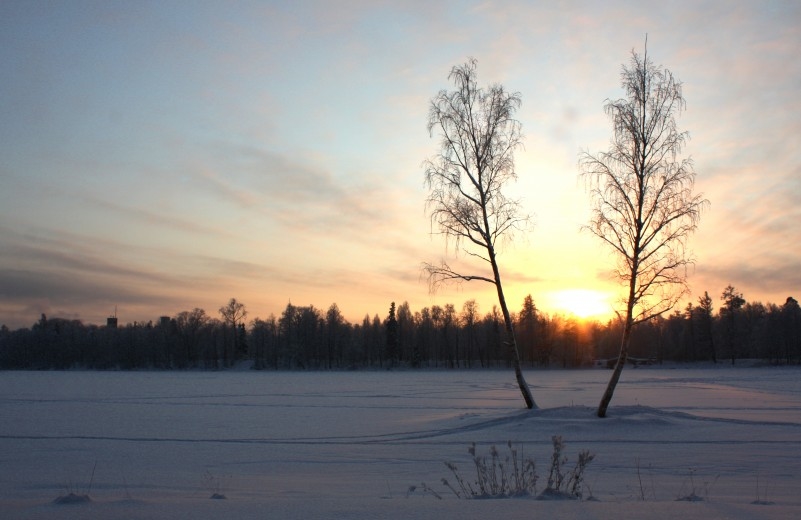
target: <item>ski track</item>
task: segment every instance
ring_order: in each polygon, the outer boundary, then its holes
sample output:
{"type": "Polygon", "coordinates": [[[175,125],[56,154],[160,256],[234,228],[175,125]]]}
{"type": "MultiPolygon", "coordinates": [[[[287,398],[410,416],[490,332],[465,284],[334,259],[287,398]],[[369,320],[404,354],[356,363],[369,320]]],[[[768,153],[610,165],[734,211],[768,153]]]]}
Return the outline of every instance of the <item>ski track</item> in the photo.
{"type": "MultiPolygon", "coordinates": [[[[507,425],[529,422],[540,427],[547,421],[559,422],[563,426],[570,424],[579,425],[599,419],[593,417],[593,409],[585,407],[562,407],[542,410],[527,410],[503,417],[497,417],[461,426],[367,435],[341,435],[335,436],[256,438],[212,438],[82,435],[22,435],[0,434],[0,439],[57,441],[62,440],[106,441],[154,443],[292,445],[406,444],[494,429],[507,425]]],[[[719,423],[768,428],[773,427],[801,429],[801,424],[795,422],[769,421],[699,416],[680,411],[671,411],[639,406],[618,407],[605,421],[609,422],[657,418],[661,420],[679,420],[687,422],[719,423]]],[[[691,444],[698,445],[723,443],[732,445],[771,444],[794,446],[801,445],[801,440],[772,440],[768,439],[750,440],[723,440],[683,439],[675,441],[640,439],[607,439],[571,437],[571,442],[610,444],[624,443],[629,444],[691,444]]]]}

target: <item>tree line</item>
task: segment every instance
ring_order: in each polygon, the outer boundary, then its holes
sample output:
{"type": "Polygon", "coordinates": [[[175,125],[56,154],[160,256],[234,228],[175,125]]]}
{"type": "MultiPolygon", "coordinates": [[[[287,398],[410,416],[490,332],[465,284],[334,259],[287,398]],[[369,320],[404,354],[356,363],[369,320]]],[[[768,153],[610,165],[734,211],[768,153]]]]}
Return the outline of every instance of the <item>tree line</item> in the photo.
{"type": "MultiPolygon", "coordinates": [[[[453,303],[413,310],[408,303],[391,304],[384,317],[366,315],[360,323],[347,322],[334,302],[325,311],[312,305],[300,306],[288,304],[280,315],[246,321],[247,306],[233,298],[213,316],[198,308],[146,323],[136,322],[117,327],[84,324],[79,320],[42,317],[30,327],[12,331],[4,326],[0,330],[0,369],[224,369],[246,360],[255,369],[278,370],[413,369],[509,368],[514,364],[509,350],[503,343],[504,320],[496,305],[484,313],[475,300],[465,301],[459,309],[453,303]]],[[[659,316],[633,329],[629,361],[655,363],[664,361],[734,363],[739,359],[759,359],[772,364],[801,364],[801,306],[790,296],[782,305],[749,302],[731,285],[722,292],[717,303],[708,294],[665,317],[659,316]]],[[[603,323],[580,320],[571,316],[541,312],[529,294],[512,316],[520,348],[520,362],[526,368],[577,368],[616,359],[624,322],[616,319],[603,323]]]]}

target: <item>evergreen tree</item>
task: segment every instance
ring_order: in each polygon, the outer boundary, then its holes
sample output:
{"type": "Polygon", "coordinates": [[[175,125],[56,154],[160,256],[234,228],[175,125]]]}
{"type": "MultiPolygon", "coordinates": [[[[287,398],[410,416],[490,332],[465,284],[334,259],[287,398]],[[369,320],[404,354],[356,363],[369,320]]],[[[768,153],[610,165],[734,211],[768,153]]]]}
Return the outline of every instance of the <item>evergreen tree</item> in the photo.
{"type": "Polygon", "coordinates": [[[396,316],[396,310],[395,303],[394,300],[391,304],[388,317],[385,322],[386,334],[386,355],[389,365],[393,366],[397,363],[398,357],[398,348],[399,344],[398,339],[398,322],[396,316]]]}

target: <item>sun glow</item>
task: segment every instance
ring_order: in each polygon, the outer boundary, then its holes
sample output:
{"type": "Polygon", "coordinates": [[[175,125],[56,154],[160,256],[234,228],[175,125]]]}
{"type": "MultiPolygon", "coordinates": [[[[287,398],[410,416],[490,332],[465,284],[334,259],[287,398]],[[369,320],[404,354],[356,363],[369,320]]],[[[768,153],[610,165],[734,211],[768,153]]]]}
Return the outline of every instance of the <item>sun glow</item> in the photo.
{"type": "Polygon", "coordinates": [[[609,295],[599,291],[583,289],[572,289],[559,291],[553,294],[553,305],[558,311],[568,313],[582,319],[595,318],[605,318],[611,315],[613,311],[609,299],[609,295]]]}

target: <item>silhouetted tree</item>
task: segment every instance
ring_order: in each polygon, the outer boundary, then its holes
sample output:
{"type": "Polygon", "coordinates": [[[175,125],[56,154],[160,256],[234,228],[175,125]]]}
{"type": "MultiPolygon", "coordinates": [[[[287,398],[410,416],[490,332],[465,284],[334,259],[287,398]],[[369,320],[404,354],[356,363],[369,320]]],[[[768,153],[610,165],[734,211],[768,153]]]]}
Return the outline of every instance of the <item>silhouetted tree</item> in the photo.
{"type": "Polygon", "coordinates": [[[521,104],[520,94],[507,92],[501,85],[492,85],[485,89],[477,85],[476,60],[471,58],[467,63],[452,68],[449,78],[456,85],[453,91],[442,90],[432,99],[429,109],[428,129],[432,136],[437,135],[440,140],[440,152],[425,163],[425,179],[429,190],[428,206],[432,222],[448,241],[453,240],[457,248],[472,257],[487,263],[492,276],[469,274],[455,270],[444,261],[440,265],[424,264],[433,290],[442,282],[482,280],[495,286],[506,328],[507,344],[512,353],[517,382],[528,409],[536,406],[521,369],[519,352],[512,321],[505,299],[497,257],[498,240],[507,236],[525,223],[528,217],[521,215],[519,202],[504,196],[503,187],[516,179],[513,154],[522,143],[521,124],[513,117],[521,104]]]}
{"type": "Polygon", "coordinates": [[[766,331],[768,324],[768,308],[760,302],[747,302],[742,309],[742,326],[744,351],[748,357],[757,357],[765,359],[769,356],[769,351],[767,347],[767,335],[766,331]]]}
{"type": "Polygon", "coordinates": [[[545,363],[538,351],[536,342],[537,334],[537,309],[530,294],[524,297],[523,305],[517,319],[517,330],[521,352],[522,362],[537,363],[543,366],[545,363]]]}
{"type": "Polygon", "coordinates": [[[441,316],[441,334],[444,350],[447,354],[450,368],[460,367],[460,357],[458,345],[458,334],[455,333],[455,328],[458,324],[454,305],[448,303],[443,306],[441,316]]]}
{"type": "Polygon", "coordinates": [[[699,306],[696,308],[698,320],[698,340],[700,345],[705,347],[713,363],[717,363],[717,358],[714,340],[713,327],[713,301],[706,290],[703,296],[698,299],[699,306]]]}
{"type": "Polygon", "coordinates": [[[381,352],[384,348],[384,336],[383,329],[380,318],[377,314],[371,319],[368,314],[365,314],[362,323],[360,332],[361,336],[360,340],[362,347],[360,363],[364,366],[369,367],[380,361],[383,358],[381,352]]]}
{"type": "Polygon", "coordinates": [[[438,351],[434,348],[436,344],[434,336],[434,326],[431,311],[428,307],[424,307],[420,312],[415,314],[415,322],[417,323],[415,344],[421,358],[420,360],[421,364],[424,362],[432,363],[436,366],[439,362],[438,355],[438,351]]]}
{"type": "Polygon", "coordinates": [[[334,362],[337,366],[341,366],[344,350],[344,329],[346,323],[336,303],[333,302],[326,313],[325,321],[327,354],[327,368],[331,369],[334,362]]]}
{"type": "Polygon", "coordinates": [[[191,366],[197,363],[200,355],[203,330],[209,322],[209,318],[203,309],[195,308],[191,311],[184,311],[178,314],[174,319],[179,341],[182,346],[187,365],[191,366]]]}
{"type": "Polygon", "coordinates": [[[696,311],[692,303],[690,301],[685,308],[683,317],[686,324],[683,334],[682,341],[685,347],[683,355],[685,360],[693,361],[697,359],[696,350],[696,336],[695,319],[696,311]]]}
{"type": "Polygon", "coordinates": [[[298,325],[300,352],[299,356],[306,361],[304,367],[316,369],[322,366],[323,339],[323,332],[324,320],[320,310],[311,305],[298,307],[298,325]]]}
{"type": "Polygon", "coordinates": [[[413,346],[414,332],[414,318],[409,305],[406,300],[398,306],[396,311],[398,343],[398,361],[413,364],[414,362],[413,346]]]}
{"type": "Polygon", "coordinates": [[[371,334],[372,344],[374,347],[371,351],[378,360],[379,366],[382,366],[382,352],[384,345],[384,333],[381,320],[378,314],[374,314],[371,326],[371,334]]]}
{"type": "Polygon", "coordinates": [[[240,345],[243,343],[239,337],[239,324],[244,320],[247,315],[247,311],[244,304],[238,301],[234,298],[231,298],[228,303],[219,309],[223,324],[223,340],[222,344],[223,366],[226,367],[230,365],[235,357],[240,345]]]}
{"type": "Polygon", "coordinates": [[[271,314],[265,321],[256,317],[251,324],[251,330],[250,337],[252,346],[254,362],[254,369],[261,370],[267,368],[268,359],[273,368],[278,368],[278,360],[279,352],[277,343],[278,329],[277,321],[275,316],[271,314]]]}
{"type": "Polygon", "coordinates": [[[580,161],[583,177],[587,180],[593,204],[591,223],[585,228],[613,249],[619,261],[615,276],[628,287],[623,323],[623,334],[618,360],[597,411],[598,417],[604,417],[627,357],[632,326],[671,310],[686,290],[686,266],[692,262],[685,247],[687,238],[695,229],[706,201],[693,193],[695,175],[691,160],[677,158],[689,134],[677,131],[676,118],[685,107],[681,84],[669,70],[656,67],[647,56],[647,43],[643,57],[633,51],[630,66],[622,68],[621,81],[626,98],[606,101],[605,110],[614,125],[610,150],[596,154],[582,153],[580,161]]]}
{"type": "MultiPolygon", "coordinates": [[[[471,368],[474,354],[476,349],[476,338],[477,334],[476,327],[479,319],[478,310],[478,304],[474,298],[463,303],[462,311],[460,319],[461,324],[465,332],[466,340],[466,357],[467,368],[471,368]]],[[[483,357],[479,354],[479,359],[483,367],[483,357]]]]}
{"type": "Polygon", "coordinates": [[[732,311],[742,308],[746,303],[742,293],[736,290],[732,285],[728,285],[721,295],[721,300],[724,301],[720,311],[725,314],[731,314],[732,311]]]}
{"type": "Polygon", "coordinates": [[[729,353],[732,365],[734,365],[738,356],[739,344],[742,340],[738,336],[738,327],[739,329],[738,317],[740,310],[746,302],[741,293],[735,289],[732,285],[728,285],[721,295],[722,305],[720,311],[720,315],[722,323],[723,337],[724,343],[729,353]]]}
{"type": "Polygon", "coordinates": [[[391,302],[388,316],[385,323],[386,333],[386,356],[391,367],[397,362],[398,358],[399,343],[398,338],[398,324],[396,316],[396,311],[395,302],[391,302]]]}
{"type": "Polygon", "coordinates": [[[562,367],[565,368],[579,365],[580,361],[579,350],[579,342],[578,325],[574,317],[570,316],[562,321],[561,339],[558,354],[562,360],[562,367]]]}
{"type": "Polygon", "coordinates": [[[235,328],[248,314],[245,305],[234,298],[231,298],[228,303],[220,308],[219,312],[225,323],[235,328]]]}
{"type": "Polygon", "coordinates": [[[794,357],[797,360],[801,359],[801,307],[796,299],[791,296],[786,299],[780,310],[781,334],[783,351],[785,360],[789,364],[794,357]]]}
{"type": "Polygon", "coordinates": [[[298,366],[304,366],[304,360],[300,358],[299,350],[300,352],[299,313],[299,308],[289,303],[288,303],[278,320],[281,356],[285,363],[287,368],[294,368],[298,366]]]}

